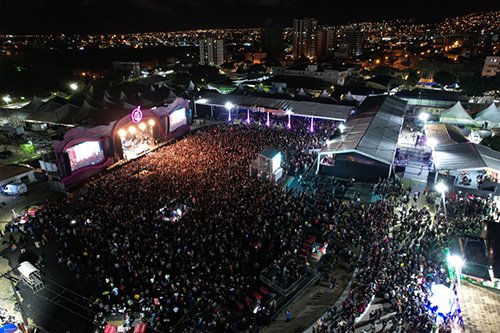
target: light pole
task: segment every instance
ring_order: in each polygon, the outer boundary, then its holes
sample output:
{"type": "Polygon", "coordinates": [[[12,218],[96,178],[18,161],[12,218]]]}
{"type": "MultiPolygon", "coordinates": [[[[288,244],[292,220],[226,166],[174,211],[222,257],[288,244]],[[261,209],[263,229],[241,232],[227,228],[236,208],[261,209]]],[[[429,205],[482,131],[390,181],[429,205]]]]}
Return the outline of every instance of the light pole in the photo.
{"type": "Polygon", "coordinates": [[[424,112],[423,112],[419,114],[419,119],[424,122],[424,129],[425,127],[425,126],[430,116],[428,113],[424,112]]]}
{"type": "Polygon", "coordinates": [[[208,100],[204,98],[198,100],[194,100],[194,104],[193,102],[194,107],[195,117],[198,117],[196,104],[198,103],[202,103],[201,104],[207,103],[208,100]]]}
{"type": "Polygon", "coordinates": [[[457,282],[457,287],[458,291],[460,289],[461,281],[461,271],[465,263],[464,262],[463,258],[457,255],[448,255],[447,260],[448,264],[452,267],[454,268],[457,282]]]}
{"type": "Polygon", "coordinates": [[[288,121],[287,126],[288,129],[291,129],[291,116],[292,112],[291,110],[287,110],[286,113],[288,117],[288,121]]]}
{"type": "Polygon", "coordinates": [[[229,101],[225,103],[225,107],[228,111],[228,120],[230,123],[232,119],[231,117],[231,113],[232,107],[233,109],[235,105],[229,101]]]}
{"type": "Polygon", "coordinates": [[[442,182],[438,182],[440,183],[436,184],[435,189],[441,194],[442,200],[442,205],[444,213],[445,219],[446,221],[447,219],[447,215],[445,203],[445,192],[449,191],[447,185],[442,182]]]}

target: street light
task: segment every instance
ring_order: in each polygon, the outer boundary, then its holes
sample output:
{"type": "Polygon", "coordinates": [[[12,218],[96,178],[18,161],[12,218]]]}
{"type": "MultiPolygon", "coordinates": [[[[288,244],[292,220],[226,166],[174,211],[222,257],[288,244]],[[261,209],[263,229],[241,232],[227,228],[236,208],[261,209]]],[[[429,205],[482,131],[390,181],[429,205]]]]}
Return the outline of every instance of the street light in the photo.
{"type": "Polygon", "coordinates": [[[71,89],[71,90],[76,91],[78,88],[78,84],[76,83],[70,83],[70,85],[69,85],[71,89]]]}
{"type": "Polygon", "coordinates": [[[440,194],[441,192],[442,200],[442,204],[445,217],[446,221],[447,219],[447,214],[445,204],[445,194],[448,190],[448,186],[442,182],[440,182],[435,185],[436,192],[437,190],[440,194]]]}

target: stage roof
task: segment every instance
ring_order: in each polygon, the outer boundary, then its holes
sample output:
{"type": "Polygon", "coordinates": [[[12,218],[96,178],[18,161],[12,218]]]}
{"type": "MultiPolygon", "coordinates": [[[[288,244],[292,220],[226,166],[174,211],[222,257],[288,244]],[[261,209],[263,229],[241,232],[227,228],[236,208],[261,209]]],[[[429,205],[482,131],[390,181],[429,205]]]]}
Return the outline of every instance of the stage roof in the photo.
{"type": "Polygon", "coordinates": [[[203,96],[201,100],[196,101],[196,104],[217,106],[222,107],[228,102],[240,107],[249,107],[247,108],[260,107],[280,111],[284,116],[287,111],[296,116],[311,117],[335,120],[338,121],[346,121],[354,108],[350,106],[333,104],[326,104],[311,102],[263,97],[259,97],[246,95],[222,95],[217,93],[209,92],[203,96]]]}
{"type": "Polygon", "coordinates": [[[457,143],[437,146],[434,151],[433,155],[436,169],[441,170],[455,170],[492,168],[500,171],[500,153],[487,147],[478,144],[470,143],[457,143]]]}
{"type": "Polygon", "coordinates": [[[266,148],[259,154],[270,159],[272,159],[277,155],[281,153],[280,150],[279,150],[275,148],[270,147],[266,148]]]}
{"type": "Polygon", "coordinates": [[[450,144],[459,143],[464,143],[469,141],[463,136],[461,131],[458,127],[447,124],[439,123],[433,124],[427,124],[425,127],[425,132],[427,139],[431,138],[435,139],[438,145],[450,144]]]}
{"type": "Polygon", "coordinates": [[[329,153],[336,154],[356,152],[383,163],[388,164],[392,164],[393,158],[403,123],[405,110],[407,102],[392,96],[367,97],[359,109],[359,114],[348,120],[345,125],[344,134],[328,143],[326,147],[321,150],[320,154],[325,154],[329,153]]]}

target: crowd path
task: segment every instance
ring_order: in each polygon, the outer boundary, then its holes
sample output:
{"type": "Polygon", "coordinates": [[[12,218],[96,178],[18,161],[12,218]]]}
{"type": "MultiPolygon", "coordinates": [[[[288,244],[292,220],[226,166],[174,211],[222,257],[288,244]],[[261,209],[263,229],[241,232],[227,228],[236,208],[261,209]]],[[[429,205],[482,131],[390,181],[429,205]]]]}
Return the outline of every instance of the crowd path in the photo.
{"type": "Polygon", "coordinates": [[[335,267],[336,269],[336,286],[332,289],[329,288],[326,282],[321,281],[320,283],[314,286],[300,299],[289,308],[292,314],[292,320],[289,322],[285,322],[285,313],[279,315],[277,320],[270,325],[264,328],[260,333],[301,333],[307,330],[318,319],[325,313],[327,308],[335,303],[337,299],[341,296],[352,277],[352,272],[339,265],[335,267]]]}
{"type": "Polygon", "coordinates": [[[466,333],[496,333],[500,332],[500,294],[464,281],[461,285],[459,293],[459,297],[463,320],[466,329],[466,333]]]}

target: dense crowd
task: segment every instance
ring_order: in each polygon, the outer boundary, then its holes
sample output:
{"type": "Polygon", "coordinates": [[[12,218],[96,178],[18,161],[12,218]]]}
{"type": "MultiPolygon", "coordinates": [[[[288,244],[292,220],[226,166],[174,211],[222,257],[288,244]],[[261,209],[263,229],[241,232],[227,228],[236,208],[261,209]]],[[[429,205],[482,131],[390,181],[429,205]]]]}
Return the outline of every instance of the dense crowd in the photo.
{"type": "Polygon", "coordinates": [[[95,179],[83,187],[78,197],[72,202],[49,204],[40,214],[44,228],[37,238],[54,239],[60,246],[57,256],[59,262],[86,280],[95,281],[103,293],[92,306],[95,311],[110,313],[145,311],[154,327],[162,331],[214,331],[237,332],[251,329],[259,323],[259,315],[246,308],[243,314],[235,311],[235,302],[240,302],[260,286],[259,273],[270,266],[270,279],[287,287],[308,270],[297,254],[305,236],[304,221],[312,217],[315,212],[303,200],[283,191],[272,183],[251,178],[248,173],[248,165],[264,147],[271,146],[283,150],[295,170],[304,169],[311,160],[310,154],[311,142],[298,131],[255,125],[222,125],[203,130],[95,179]],[[180,221],[166,221],[159,209],[176,209],[181,202],[187,212],[180,221]]]}
{"type": "MultiPolygon", "coordinates": [[[[356,230],[362,249],[356,266],[358,269],[353,280],[347,299],[343,302],[340,316],[335,316],[331,313],[318,321],[314,326],[314,331],[318,333],[337,333],[354,332],[356,321],[365,311],[374,297],[379,297],[390,304],[389,311],[395,314],[383,325],[391,332],[430,332],[436,324],[436,308],[429,301],[432,284],[451,285],[447,272],[443,250],[454,236],[477,233],[485,219],[494,219],[498,211],[491,199],[473,197],[447,203],[449,215],[437,214],[434,219],[427,208],[417,209],[416,201],[407,206],[403,205],[411,190],[381,180],[373,189],[379,192],[381,188],[394,189],[389,192],[383,192],[385,199],[369,206],[360,219],[362,230],[356,230]],[[402,207],[401,211],[395,211],[394,207],[402,207]]],[[[438,328],[445,333],[452,324],[449,319],[438,328]]],[[[457,318],[458,325],[462,324],[458,309],[448,319],[452,317],[457,318]]],[[[376,327],[372,316],[372,330],[376,327]]]]}
{"type": "Polygon", "coordinates": [[[48,205],[39,214],[42,223],[35,236],[37,241],[55,240],[59,244],[58,261],[78,276],[98,284],[99,294],[91,306],[96,312],[109,313],[142,312],[156,330],[167,332],[234,332],[249,331],[268,321],[271,310],[264,306],[255,314],[250,306],[239,312],[236,305],[261,286],[259,276],[264,270],[271,281],[286,288],[308,271],[308,267],[298,255],[305,237],[313,234],[319,243],[328,243],[329,256],[349,258],[354,247],[360,247],[360,257],[354,265],[358,268],[347,299],[342,305],[341,320],[323,320],[315,327],[320,332],[353,332],[356,319],[368,306],[373,296],[378,295],[391,303],[399,323],[423,330],[433,326],[434,319],[428,310],[429,282],[447,282],[435,242],[463,230],[458,225],[474,228],[481,218],[460,219],[471,211],[493,213],[490,208],[482,206],[465,209],[450,202],[450,224],[440,216],[433,224],[427,210],[417,208],[410,203],[400,212],[395,211],[412,192],[395,180],[380,180],[373,190],[383,200],[365,207],[360,201],[343,202],[322,192],[288,192],[267,181],[249,177],[248,165],[268,145],[281,150],[286,155],[284,169],[291,174],[303,174],[311,165],[316,155],[310,151],[321,147],[335,128],[335,123],[318,121],[313,134],[307,121],[295,121],[289,130],[285,119],[269,128],[255,119],[254,124],[244,125],[219,125],[200,130],[177,142],[96,178],[84,186],[75,199],[48,205]]]}

